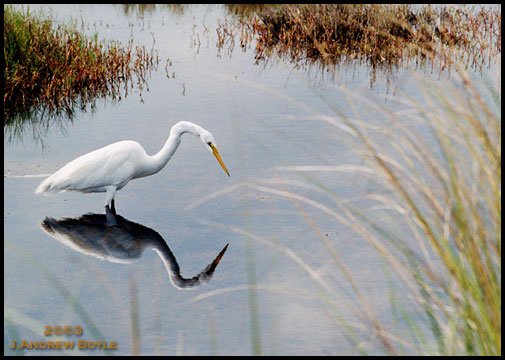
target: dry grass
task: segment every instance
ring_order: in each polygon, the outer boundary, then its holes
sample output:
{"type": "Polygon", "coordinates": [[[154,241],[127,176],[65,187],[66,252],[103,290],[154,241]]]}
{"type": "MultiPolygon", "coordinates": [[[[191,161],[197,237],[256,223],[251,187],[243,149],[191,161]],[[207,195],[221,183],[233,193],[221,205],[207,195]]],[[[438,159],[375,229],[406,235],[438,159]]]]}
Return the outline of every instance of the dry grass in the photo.
{"type": "Polygon", "coordinates": [[[240,46],[245,50],[255,38],[255,57],[258,62],[277,57],[301,67],[316,63],[324,68],[338,64],[362,64],[371,67],[371,85],[375,80],[377,70],[387,74],[399,68],[426,66],[441,70],[450,69],[451,63],[458,62],[474,69],[483,70],[501,51],[501,13],[495,10],[464,7],[393,5],[376,4],[368,5],[344,4],[290,4],[254,7],[254,14],[249,6],[237,21],[225,21],[218,29],[218,49],[224,48],[230,53],[235,45],[235,37],[240,37],[240,46]]]}
{"type": "Polygon", "coordinates": [[[490,87],[490,91],[477,87],[479,81],[460,69],[457,77],[450,87],[443,89],[435,83],[421,88],[423,101],[404,98],[402,115],[394,111],[387,112],[395,129],[373,134],[341,116],[366,148],[367,157],[388,191],[375,196],[375,202],[397,211],[390,224],[403,221],[411,231],[398,239],[384,235],[389,233],[388,225],[369,230],[361,225],[354,227],[377,244],[395,247],[395,251],[387,250],[383,254],[397,274],[409,273],[417,285],[416,296],[430,322],[441,354],[501,355],[501,104],[499,89],[490,87]],[[411,124],[421,124],[432,133],[434,145],[416,135],[411,124]],[[387,140],[389,146],[376,142],[378,138],[387,140]],[[416,240],[417,246],[410,244],[409,238],[416,240]],[[422,249],[429,249],[423,254],[418,252],[422,249]]]}
{"type": "Polygon", "coordinates": [[[72,26],[57,25],[52,19],[42,14],[35,15],[29,11],[19,11],[7,5],[4,9],[4,55],[5,59],[4,86],[4,125],[9,125],[19,120],[24,120],[37,110],[56,114],[63,113],[70,117],[76,109],[84,108],[96,98],[109,96],[115,99],[120,99],[128,93],[128,87],[133,85],[133,79],[135,74],[137,86],[141,87],[146,83],[145,76],[157,62],[157,56],[142,47],[136,47],[131,43],[124,47],[117,43],[104,43],[98,40],[98,35],[89,38],[81,34],[72,26]]]}
{"type": "MultiPolygon", "coordinates": [[[[256,39],[256,60],[275,58],[296,63],[306,61],[327,64],[357,61],[372,68],[397,68],[430,63],[433,68],[454,70],[448,86],[425,79],[419,80],[421,99],[399,94],[395,98],[396,106],[387,107],[341,89],[353,114],[352,118],[342,112],[331,100],[321,96],[335,113],[335,119],[327,121],[335,126],[336,138],[344,125],[357,141],[367,163],[366,172],[381,184],[383,190],[369,195],[369,199],[379,208],[385,209],[379,223],[364,209],[353,207],[329,187],[320,183],[302,170],[295,169],[334,201],[334,208],[285,189],[266,188],[256,189],[292,199],[304,217],[308,219],[321,242],[345,276],[356,296],[356,306],[371,334],[388,354],[410,353],[452,355],[501,355],[501,89],[499,85],[470,74],[469,68],[479,71],[493,62],[501,52],[501,14],[495,11],[464,8],[445,8],[373,5],[282,5],[258,9],[256,16],[234,22],[225,21],[218,29],[218,48],[232,52],[237,37],[243,50],[256,39]],[[396,329],[387,327],[379,322],[370,303],[332,245],[317,227],[307,206],[317,212],[321,211],[358,234],[377,250],[392,272],[390,298],[400,326],[396,329]],[[375,127],[360,115],[362,108],[369,114],[379,114],[391,127],[375,127]],[[396,289],[408,289],[409,307],[398,303],[396,289]],[[418,136],[419,127],[425,128],[423,137],[418,136]],[[431,335],[421,329],[431,328],[431,335]],[[397,233],[398,227],[407,232],[397,233]]],[[[333,298],[331,284],[309,273],[332,305],[333,298]]]]}

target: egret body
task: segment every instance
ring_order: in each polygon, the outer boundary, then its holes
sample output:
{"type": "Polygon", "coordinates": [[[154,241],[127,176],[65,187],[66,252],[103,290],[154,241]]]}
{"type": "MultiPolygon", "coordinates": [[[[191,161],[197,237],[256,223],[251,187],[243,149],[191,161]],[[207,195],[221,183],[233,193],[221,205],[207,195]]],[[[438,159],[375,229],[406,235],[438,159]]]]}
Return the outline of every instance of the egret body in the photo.
{"type": "Polygon", "coordinates": [[[209,151],[214,155],[228,176],[230,175],[217,149],[213,135],[199,125],[186,121],[182,121],[172,126],[169,137],[160,151],[154,155],[148,155],[140,144],[134,141],[120,141],[101,148],[83,155],[71,161],[46,179],[36,188],[35,193],[45,193],[69,191],[79,191],[85,193],[106,192],[105,206],[114,207],[114,199],[116,191],[121,189],[131,180],[148,176],[157,173],[166,165],[178,148],[183,134],[190,133],[198,137],[209,151]]]}

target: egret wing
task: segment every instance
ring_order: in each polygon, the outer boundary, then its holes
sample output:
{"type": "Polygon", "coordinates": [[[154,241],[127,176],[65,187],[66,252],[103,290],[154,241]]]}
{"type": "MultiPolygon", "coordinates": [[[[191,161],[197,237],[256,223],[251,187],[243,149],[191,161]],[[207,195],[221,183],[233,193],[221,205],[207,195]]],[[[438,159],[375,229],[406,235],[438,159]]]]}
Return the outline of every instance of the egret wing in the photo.
{"type": "Polygon", "coordinates": [[[122,183],[127,182],[132,178],[136,167],[135,161],[138,157],[139,148],[143,150],[138,143],[131,141],[121,141],[83,155],[73,160],[42,182],[36,190],[37,193],[44,192],[57,192],[69,190],[76,190],[86,192],[104,191],[102,187],[113,185],[118,185],[122,183]]]}

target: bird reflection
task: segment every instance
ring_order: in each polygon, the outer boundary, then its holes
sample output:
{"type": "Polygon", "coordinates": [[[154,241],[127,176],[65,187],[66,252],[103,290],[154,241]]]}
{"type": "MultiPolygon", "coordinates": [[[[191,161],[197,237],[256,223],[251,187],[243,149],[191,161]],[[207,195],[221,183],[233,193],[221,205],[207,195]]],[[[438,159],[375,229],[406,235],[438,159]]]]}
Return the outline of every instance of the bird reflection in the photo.
{"type": "Polygon", "coordinates": [[[160,256],[166,268],[173,285],[180,289],[188,289],[209,281],[212,277],[215,269],[219,263],[229,244],[224,247],[214,260],[199,274],[191,278],[183,278],[180,273],[180,268],[174,255],[162,237],[154,230],[139,224],[129,221],[116,213],[115,218],[116,225],[110,226],[107,217],[111,214],[85,214],[78,218],[65,218],[58,220],[46,217],[41,224],[43,230],[61,243],[76,251],[108,261],[122,263],[131,263],[140,257],[145,248],[150,247],[160,256]]]}

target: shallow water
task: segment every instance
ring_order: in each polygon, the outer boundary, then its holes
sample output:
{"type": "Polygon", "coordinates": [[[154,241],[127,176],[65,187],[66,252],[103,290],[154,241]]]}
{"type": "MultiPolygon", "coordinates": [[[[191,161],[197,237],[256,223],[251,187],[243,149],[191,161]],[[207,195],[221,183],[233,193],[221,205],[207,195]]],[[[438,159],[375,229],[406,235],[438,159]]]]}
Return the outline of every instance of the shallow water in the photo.
{"type": "MultiPolygon", "coordinates": [[[[293,70],[289,64],[270,62],[267,66],[255,65],[253,51],[234,50],[232,56],[218,55],[214,30],[219,19],[230,16],[223,7],[188,5],[181,14],[162,6],[151,12],[126,14],[121,5],[47,5],[58,19],[82,18],[90,34],[97,30],[100,37],[126,42],[131,38],[150,49],[154,37],[161,65],[148,77],[149,91],[134,92],[120,102],[99,101],[95,112],[81,112],[62,129],[55,126],[42,135],[43,147],[28,130],[24,136],[4,143],[4,167],[5,307],[17,314],[16,321],[3,323],[9,339],[49,340],[42,334],[46,325],[81,325],[84,330],[83,339],[117,341],[116,354],[250,355],[259,353],[291,355],[356,353],[340,323],[341,318],[354,324],[357,318],[351,287],[325,247],[318,233],[328,239],[373,305],[381,321],[390,324],[387,280],[382,259],[367,243],[347,227],[287,193],[292,192],[331,207],[330,199],[309,181],[318,181],[357,206],[367,206],[362,198],[374,185],[376,180],[347,172],[338,173],[321,171],[299,174],[289,170],[288,166],[362,164],[353,141],[344,130],[324,121],[335,114],[319,94],[331,99],[332,104],[349,115],[354,114],[340,86],[389,106],[393,96],[383,81],[370,90],[367,69],[343,70],[338,81],[325,80],[315,71],[293,70]],[[165,142],[172,125],[181,120],[193,121],[212,132],[231,177],[227,176],[198,139],[186,134],[176,154],[159,174],[131,182],[115,196],[118,214],[160,234],[176,257],[183,276],[192,277],[204,269],[226,245],[230,244],[209,282],[185,291],[173,286],[159,254],[147,247],[135,261],[123,263],[87,254],[48,235],[40,225],[45,218],[76,218],[88,213],[103,214],[104,194],[60,194],[53,196],[35,196],[34,189],[43,178],[25,176],[49,174],[77,156],[116,141],[128,139],[139,141],[150,155],[158,151],[165,142]],[[313,277],[322,277],[338,307],[329,307],[313,277]],[[167,68],[171,78],[166,77],[165,61],[168,57],[173,64],[167,68]],[[69,293],[78,301],[78,308],[68,297],[69,293]],[[195,46],[195,33],[201,42],[195,46]]],[[[407,72],[400,71],[395,89],[416,96],[416,80],[407,72]]],[[[361,117],[379,125],[381,116],[360,108],[361,117]]],[[[380,347],[368,346],[369,353],[382,353],[380,347]]],[[[89,350],[86,355],[103,353],[89,350]]]]}

